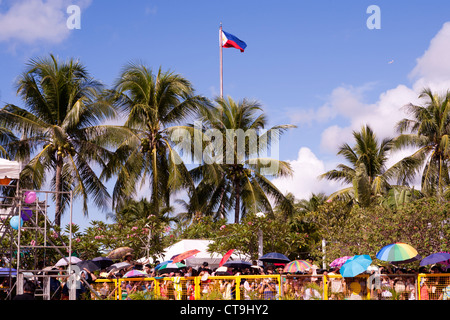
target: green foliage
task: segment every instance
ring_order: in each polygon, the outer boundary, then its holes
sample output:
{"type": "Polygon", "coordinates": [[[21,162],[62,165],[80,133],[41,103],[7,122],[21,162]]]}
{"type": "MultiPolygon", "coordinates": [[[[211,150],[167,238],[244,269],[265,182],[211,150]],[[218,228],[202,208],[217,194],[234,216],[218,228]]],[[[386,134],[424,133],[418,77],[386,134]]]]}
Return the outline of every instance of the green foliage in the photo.
{"type": "Polygon", "coordinates": [[[291,257],[296,257],[306,243],[307,234],[295,232],[291,232],[290,226],[280,219],[275,218],[260,218],[253,214],[249,214],[244,218],[240,224],[229,224],[221,226],[214,240],[214,244],[210,245],[210,250],[215,252],[224,253],[231,249],[235,249],[237,253],[249,254],[253,260],[258,258],[258,230],[262,230],[263,234],[263,247],[265,252],[278,252],[283,253],[291,257]]]}
{"type": "MultiPolygon", "coordinates": [[[[449,217],[450,204],[441,203],[434,198],[422,198],[414,201],[405,203],[401,206],[392,210],[384,206],[374,205],[364,208],[357,206],[349,206],[343,202],[327,203],[311,214],[312,217],[319,227],[319,233],[327,242],[327,263],[340,256],[360,254],[370,254],[373,258],[383,246],[396,242],[404,242],[413,246],[423,256],[443,250],[448,250],[450,246],[447,240],[450,234],[450,227],[446,222],[449,217]]],[[[319,247],[312,254],[317,260],[323,256],[319,247]]]]}
{"type": "Polygon", "coordinates": [[[196,215],[193,219],[190,225],[186,228],[182,229],[181,226],[174,230],[174,234],[177,239],[212,239],[216,238],[221,226],[226,224],[226,219],[222,219],[215,221],[212,216],[208,216],[196,215]]]}

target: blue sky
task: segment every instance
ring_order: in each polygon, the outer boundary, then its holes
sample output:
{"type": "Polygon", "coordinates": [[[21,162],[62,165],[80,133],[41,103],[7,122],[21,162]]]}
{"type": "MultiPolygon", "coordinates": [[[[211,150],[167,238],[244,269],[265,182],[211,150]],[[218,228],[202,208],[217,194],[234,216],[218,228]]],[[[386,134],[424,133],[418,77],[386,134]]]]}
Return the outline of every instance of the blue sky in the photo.
{"type": "MultiPolygon", "coordinates": [[[[437,89],[443,89],[450,78],[450,65],[446,43],[450,43],[447,21],[450,3],[444,0],[422,1],[241,1],[137,1],[65,0],[0,0],[0,104],[10,103],[22,104],[15,94],[14,79],[25,69],[25,63],[31,58],[53,53],[63,59],[72,57],[80,59],[94,77],[110,87],[125,63],[138,60],[155,69],[161,67],[181,74],[190,80],[198,93],[213,99],[219,92],[219,60],[218,29],[221,21],[224,30],[235,35],[247,43],[245,53],[235,49],[224,49],[224,94],[238,100],[246,97],[260,101],[268,115],[270,124],[297,124],[297,128],[291,130],[282,137],[279,154],[281,160],[290,160],[296,172],[293,180],[275,179],[281,189],[293,192],[298,198],[307,197],[310,192],[331,192],[340,187],[335,184],[315,181],[317,175],[343,161],[335,156],[337,147],[343,142],[351,142],[351,131],[359,129],[364,123],[370,123],[381,138],[393,134],[393,123],[404,116],[398,109],[416,97],[425,83],[437,89]],[[81,29],[69,30],[65,24],[69,16],[65,10],[71,3],[81,7],[81,29]],[[381,11],[381,28],[370,30],[365,23],[370,16],[366,11],[370,5],[377,5],[381,11]]],[[[87,227],[89,219],[104,220],[104,214],[92,209],[88,220],[75,211],[74,222],[87,227]]]]}

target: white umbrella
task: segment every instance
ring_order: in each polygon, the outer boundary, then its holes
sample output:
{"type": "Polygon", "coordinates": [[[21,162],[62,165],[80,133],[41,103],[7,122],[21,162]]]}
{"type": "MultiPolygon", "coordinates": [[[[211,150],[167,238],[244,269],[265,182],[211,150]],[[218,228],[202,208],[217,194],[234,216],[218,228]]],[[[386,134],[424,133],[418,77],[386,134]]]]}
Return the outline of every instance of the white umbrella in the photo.
{"type": "Polygon", "coordinates": [[[62,258],[54,265],[55,267],[64,266],[68,265],[69,258],[71,264],[75,264],[82,261],[82,260],[74,256],[70,256],[72,257],[68,257],[62,258]]]}
{"type": "Polygon", "coordinates": [[[126,262],[122,262],[116,263],[110,266],[105,270],[109,271],[114,270],[118,270],[132,266],[133,265],[129,263],[125,261],[126,262]]]}

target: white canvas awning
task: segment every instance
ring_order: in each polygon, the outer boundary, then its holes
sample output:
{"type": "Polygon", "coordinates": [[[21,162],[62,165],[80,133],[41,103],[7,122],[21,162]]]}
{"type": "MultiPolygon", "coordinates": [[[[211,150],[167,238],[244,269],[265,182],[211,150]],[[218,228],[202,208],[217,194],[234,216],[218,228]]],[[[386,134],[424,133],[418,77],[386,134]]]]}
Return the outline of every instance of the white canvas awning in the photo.
{"type": "Polygon", "coordinates": [[[15,179],[19,179],[20,175],[20,166],[19,162],[15,161],[12,161],[0,158],[0,179],[6,178],[15,179]]]}
{"type": "MultiPolygon", "coordinates": [[[[223,256],[217,253],[212,253],[208,251],[208,245],[214,241],[210,240],[188,239],[184,239],[166,248],[161,262],[169,260],[175,255],[182,253],[186,251],[196,249],[201,251],[194,256],[185,259],[186,265],[196,268],[200,267],[204,262],[208,262],[210,269],[217,268],[223,256]]],[[[238,260],[236,259],[248,260],[249,257],[233,253],[229,260],[238,260]]]]}

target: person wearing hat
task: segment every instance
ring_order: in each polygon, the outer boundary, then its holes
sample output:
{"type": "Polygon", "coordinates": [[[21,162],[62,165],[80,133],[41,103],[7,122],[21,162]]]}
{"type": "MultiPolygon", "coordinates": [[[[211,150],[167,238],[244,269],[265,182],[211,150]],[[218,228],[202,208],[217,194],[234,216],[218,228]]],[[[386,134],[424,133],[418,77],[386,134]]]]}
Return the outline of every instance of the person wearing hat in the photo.
{"type": "Polygon", "coordinates": [[[125,254],[123,258],[123,262],[126,262],[130,264],[132,266],[127,267],[126,270],[127,271],[129,271],[133,269],[135,265],[137,265],[136,261],[133,260],[133,254],[130,252],[129,252],[125,254]]]}
{"type": "Polygon", "coordinates": [[[133,259],[132,261],[133,255],[131,252],[129,252],[125,254],[123,258],[123,262],[127,262],[131,264],[135,264],[134,263],[133,259]]]}

